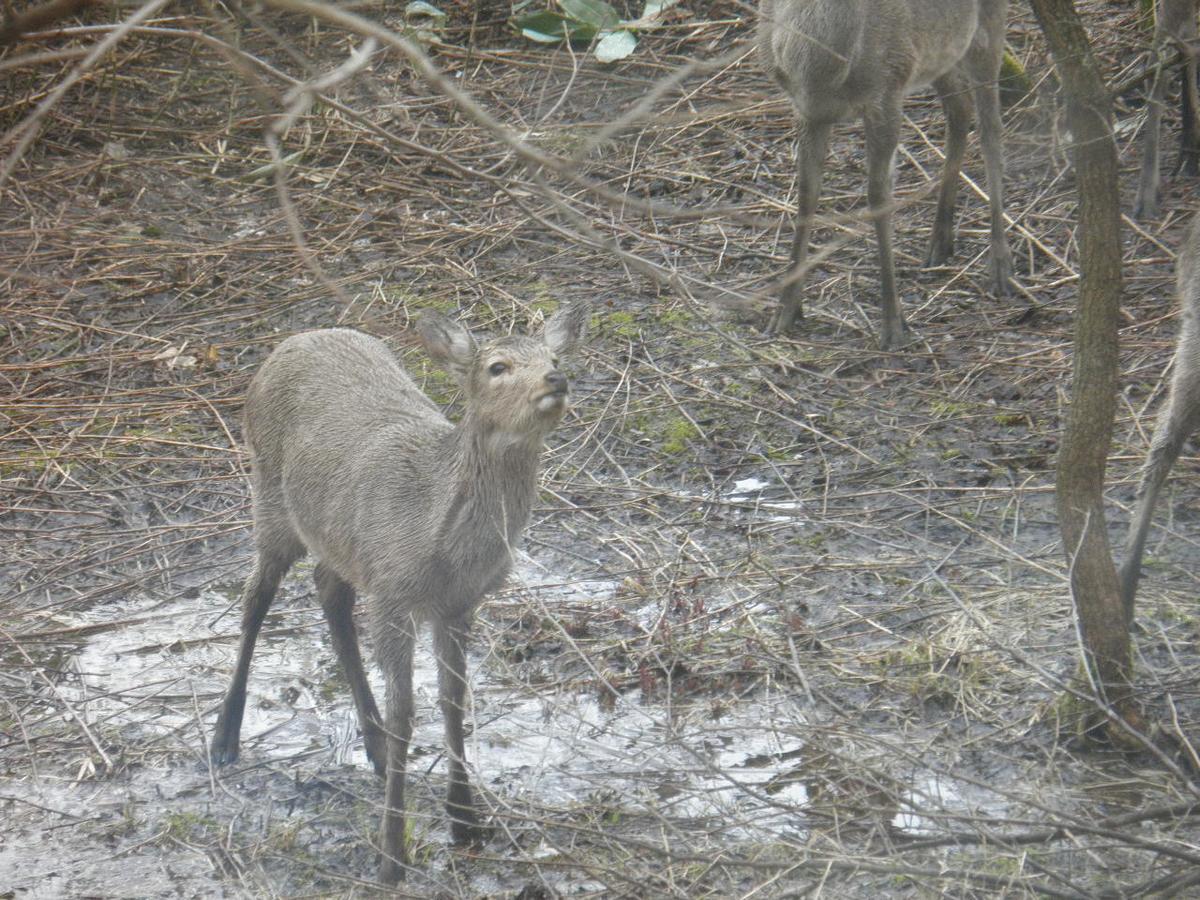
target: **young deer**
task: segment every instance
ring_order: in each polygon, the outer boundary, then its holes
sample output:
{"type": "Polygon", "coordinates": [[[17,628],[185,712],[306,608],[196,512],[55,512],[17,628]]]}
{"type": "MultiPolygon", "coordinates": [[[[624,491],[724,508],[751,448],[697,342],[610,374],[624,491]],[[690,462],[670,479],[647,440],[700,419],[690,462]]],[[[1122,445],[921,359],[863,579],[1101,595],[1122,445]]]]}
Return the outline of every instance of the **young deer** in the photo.
{"type": "Polygon", "coordinates": [[[892,244],[892,165],[899,138],[903,96],[913,88],[932,83],[940,97],[947,117],[946,158],[926,265],[942,265],[953,252],[955,201],[972,109],[968,91],[974,94],[990,199],[991,218],[990,281],[994,292],[1008,294],[1012,267],[1003,218],[1003,163],[998,78],[1003,53],[1007,0],[763,0],[757,39],[763,63],[794,103],[798,114],[797,165],[798,212],[789,268],[772,330],[785,332],[802,313],[801,298],[809,234],[820,188],[831,125],[852,115],[864,118],[868,177],[867,195],[877,237],[882,309],[881,346],[888,350],[903,343],[905,329],[895,284],[892,244]]]}
{"type": "Polygon", "coordinates": [[[1143,468],[1138,491],[1138,502],[1132,519],[1119,576],[1127,619],[1132,621],[1135,594],[1140,576],[1141,562],[1156,500],[1173,464],[1180,454],[1184,443],[1200,424],[1200,215],[1194,221],[1184,242],[1177,255],[1177,290],[1181,307],[1182,321],[1173,362],[1173,371],[1167,400],[1157,419],[1151,445],[1143,468]]]}
{"type": "Polygon", "coordinates": [[[250,663],[258,634],[278,586],[290,566],[308,551],[316,557],[315,580],[336,653],[350,685],[370,761],[386,781],[386,801],[381,830],[381,881],[391,884],[402,878],[407,862],[405,842],[405,770],[413,716],[412,668],[415,632],[423,620],[433,624],[449,770],[448,811],[455,842],[471,842],[479,832],[464,760],[465,647],[473,614],[485,594],[501,586],[511,567],[513,546],[525,526],[534,500],[543,439],[558,423],[568,403],[568,383],[556,356],[574,347],[581,335],[588,309],[580,303],[563,307],[546,323],[542,337],[502,337],[479,346],[462,327],[435,313],[422,314],[416,330],[428,353],[453,373],[466,395],[462,421],[453,426],[412,381],[382,341],[348,329],[317,330],[288,338],[271,354],[251,382],[245,408],[245,434],[251,453],[256,562],[243,594],[243,630],[235,671],[214,730],[210,756],[219,765],[236,760],[250,663]],[[370,623],[386,687],[386,716],[381,718],[363,669],[352,614],[357,590],[369,596],[370,623]]]}
{"type": "Polygon", "coordinates": [[[1153,45],[1153,58],[1158,62],[1147,103],[1147,111],[1144,129],[1141,171],[1134,207],[1134,216],[1139,219],[1156,218],[1159,214],[1158,195],[1160,179],[1160,123],[1167,87],[1167,63],[1177,49],[1183,52],[1185,61],[1181,74],[1181,123],[1179,168],[1192,177],[1200,172],[1200,123],[1197,118],[1200,101],[1197,94],[1197,39],[1196,0],[1156,0],[1153,45]]]}

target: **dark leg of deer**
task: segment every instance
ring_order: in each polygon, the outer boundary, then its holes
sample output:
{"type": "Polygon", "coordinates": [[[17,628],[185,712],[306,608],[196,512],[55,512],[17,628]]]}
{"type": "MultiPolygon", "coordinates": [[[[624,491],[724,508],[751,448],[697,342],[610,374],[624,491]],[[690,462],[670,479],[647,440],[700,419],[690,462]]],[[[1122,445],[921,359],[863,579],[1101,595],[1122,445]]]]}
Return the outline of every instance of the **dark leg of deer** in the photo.
{"type": "Polygon", "coordinates": [[[408,616],[399,621],[380,624],[376,632],[381,664],[387,677],[386,722],[388,754],[385,795],[385,808],[380,831],[381,862],[378,879],[385,884],[394,884],[404,878],[409,858],[407,849],[405,795],[406,764],[413,723],[413,696],[412,673],[415,622],[408,616]]]}
{"type": "Polygon", "coordinates": [[[962,163],[970,124],[971,108],[965,79],[949,74],[933,83],[941,99],[947,121],[946,134],[945,161],[939,193],[936,214],[926,261],[927,266],[942,266],[950,257],[954,251],[955,209],[962,163]]]}
{"type": "Polygon", "coordinates": [[[1185,64],[1181,68],[1181,122],[1179,167],[1185,175],[1194,176],[1200,174],[1200,123],[1197,119],[1197,112],[1200,107],[1200,97],[1197,85],[1197,61],[1195,55],[1189,48],[1185,64]]]}
{"type": "Polygon", "coordinates": [[[824,161],[827,150],[830,125],[799,118],[796,150],[798,207],[789,269],[785,276],[779,308],[772,329],[776,333],[786,332],[797,318],[803,318],[802,295],[810,230],[821,187],[824,161]]]}
{"type": "Polygon", "coordinates": [[[884,97],[879,108],[871,110],[865,118],[865,127],[868,175],[868,202],[876,233],[880,278],[880,304],[882,315],[880,331],[880,344],[883,349],[894,349],[904,342],[905,328],[895,283],[894,262],[892,244],[892,167],[898,140],[901,97],[884,97]]]}
{"type": "Polygon", "coordinates": [[[210,749],[210,759],[219,766],[231,763],[238,759],[240,730],[244,712],[248,674],[258,635],[281,580],[299,554],[267,555],[260,551],[253,570],[245,585],[242,600],[243,608],[241,640],[234,674],[222,704],[213,733],[210,749]]]}
{"type": "Polygon", "coordinates": [[[1163,46],[1156,46],[1155,58],[1161,65],[1155,73],[1150,93],[1146,103],[1146,117],[1143,127],[1142,163],[1134,207],[1134,216],[1138,219],[1150,219],[1159,216],[1158,193],[1160,175],[1159,148],[1159,135],[1162,110],[1167,87],[1165,60],[1167,48],[1163,46]]]}
{"type": "Polygon", "coordinates": [[[1157,498],[1172,466],[1178,457],[1187,439],[1200,425],[1200,358],[1194,358],[1188,347],[1193,338],[1192,330],[1186,322],[1179,349],[1174,358],[1174,371],[1166,408],[1159,415],[1140,481],[1137,506],[1132,522],[1119,575],[1127,620],[1132,623],[1137,585],[1140,578],[1141,564],[1157,498]]]}
{"type": "Polygon", "coordinates": [[[449,771],[447,806],[453,840],[461,844],[472,842],[480,838],[479,821],[473,803],[472,794],[465,766],[464,705],[466,686],[466,661],[465,650],[470,628],[469,618],[435,623],[435,644],[439,669],[439,699],[444,722],[449,771]]]}
{"type": "Polygon", "coordinates": [[[356,630],[352,615],[356,597],[352,586],[323,564],[317,564],[315,578],[322,607],[331,632],[333,646],[349,685],[355,704],[368,757],[379,776],[386,777],[387,744],[381,717],[367,679],[360,653],[356,630]]]}
{"type": "Polygon", "coordinates": [[[1007,231],[1004,216],[1004,164],[1002,123],[1000,109],[999,89],[993,71],[992,80],[976,85],[975,92],[979,136],[984,159],[990,209],[990,278],[992,291],[997,296],[1006,296],[1012,293],[1011,283],[1013,264],[1007,240],[1007,231]]]}

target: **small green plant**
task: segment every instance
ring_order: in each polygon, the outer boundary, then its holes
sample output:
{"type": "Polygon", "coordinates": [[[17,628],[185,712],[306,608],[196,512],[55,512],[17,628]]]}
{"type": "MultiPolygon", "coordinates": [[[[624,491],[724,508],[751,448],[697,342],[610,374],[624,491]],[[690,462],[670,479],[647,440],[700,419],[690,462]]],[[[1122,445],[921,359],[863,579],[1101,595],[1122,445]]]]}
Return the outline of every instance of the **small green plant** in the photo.
{"type": "Polygon", "coordinates": [[[196,831],[205,831],[216,826],[215,819],[192,811],[176,811],[168,814],[165,820],[163,830],[163,837],[181,840],[192,839],[196,831]]]}
{"type": "Polygon", "coordinates": [[[1029,424],[1027,415],[1023,413],[998,413],[993,418],[996,424],[1005,427],[1012,427],[1029,424]]]}
{"type": "Polygon", "coordinates": [[[930,412],[935,418],[940,419],[953,418],[968,415],[971,409],[971,405],[967,403],[943,399],[940,399],[930,402],[930,412]]]}
{"type": "Polygon", "coordinates": [[[638,336],[639,331],[634,314],[627,311],[614,311],[606,315],[607,325],[614,334],[623,338],[632,339],[638,336]]]}
{"type": "Polygon", "coordinates": [[[662,439],[661,448],[663,452],[673,455],[683,453],[687,448],[688,443],[698,437],[698,430],[687,418],[679,417],[668,421],[662,429],[662,439]]]}
{"type": "MultiPolygon", "coordinates": [[[[593,52],[600,62],[611,62],[628,57],[637,47],[637,32],[656,28],[663,12],[677,4],[679,0],[646,0],[642,14],[637,20],[622,20],[614,7],[604,0],[557,0],[557,9],[548,9],[519,13],[513,23],[527,39],[542,43],[559,43],[564,41],[595,43],[593,52]]],[[[514,11],[524,10],[532,0],[526,0],[515,7],[514,11]]]]}

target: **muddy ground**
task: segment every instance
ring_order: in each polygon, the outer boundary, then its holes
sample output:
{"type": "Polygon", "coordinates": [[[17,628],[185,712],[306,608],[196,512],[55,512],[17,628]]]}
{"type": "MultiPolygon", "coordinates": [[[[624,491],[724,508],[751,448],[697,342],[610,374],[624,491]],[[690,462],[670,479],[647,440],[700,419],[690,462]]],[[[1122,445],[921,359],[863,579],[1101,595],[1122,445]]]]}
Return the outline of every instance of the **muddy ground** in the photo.
{"type": "MultiPolygon", "coordinates": [[[[1029,11],[1018,5],[1009,39],[1035,87],[1006,111],[1007,191],[1021,294],[999,299],[986,293],[986,204],[964,188],[955,266],[921,270],[943,122],[931,96],[912,100],[898,164],[897,262],[914,344],[885,354],[875,344],[877,268],[864,207],[860,132],[851,124],[836,131],[815,242],[833,250],[809,278],[806,327],[783,341],[762,335],[794,208],[791,112],[748,55],[752,8],[720,2],[688,4],[617,66],[518,39],[485,7],[455,6],[429,57],[515,137],[564,164],[537,171],[390,51],[300,113],[279,144],[289,163],[285,204],[271,177],[264,133],[288,101],[279,71],[303,80],[335,68],[359,40],[332,26],[271,11],[169,8],[91,69],[74,52],[97,33],[63,33],[10,49],[0,62],[52,49],[63,53],[3,71],[0,123],[14,130],[46,104],[36,137],[0,191],[0,379],[4,416],[0,474],[0,897],[372,896],[380,786],[367,764],[313,592],[310,564],[297,565],[271,613],[252,673],[241,760],[227,771],[209,767],[205,746],[233,660],[252,539],[239,414],[249,374],[287,333],[347,324],[387,338],[433,397],[456,414],[457,394],[410,339],[410,316],[430,306],[491,332],[533,327],[557,301],[594,302],[591,344],[571,365],[575,406],[548,446],[541,494],[512,583],[482,607],[471,660],[470,758],[494,834],[480,849],[450,847],[441,801],[446,783],[430,653],[421,649],[412,771],[413,865],[403,894],[447,897],[1192,896],[1200,877],[1195,778],[1179,756],[1125,753],[1080,739],[1067,690],[1080,659],[1053,507],[1054,450],[1068,391],[1078,269],[1073,181],[1053,109],[1053,81],[1029,11]],[[647,111],[631,114],[653,84],[696,61],[647,111]]],[[[1164,497],[1150,549],[1135,638],[1138,685],[1150,722],[1185,739],[1196,736],[1200,488],[1194,458],[1183,459],[1164,497]]],[[[1126,228],[1125,376],[1109,476],[1110,534],[1121,541],[1174,334],[1173,253],[1195,201],[1196,183],[1168,177],[1163,220],[1126,228]]],[[[1126,3],[1082,3],[1114,83],[1138,72],[1142,35],[1126,3]]],[[[1141,86],[1117,98],[1126,203],[1136,170],[1141,86]]],[[[396,30],[406,25],[397,5],[363,6],[360,12],[396,30]]],[[[974,141],[966,174],[983,179],[974,141]]]]}

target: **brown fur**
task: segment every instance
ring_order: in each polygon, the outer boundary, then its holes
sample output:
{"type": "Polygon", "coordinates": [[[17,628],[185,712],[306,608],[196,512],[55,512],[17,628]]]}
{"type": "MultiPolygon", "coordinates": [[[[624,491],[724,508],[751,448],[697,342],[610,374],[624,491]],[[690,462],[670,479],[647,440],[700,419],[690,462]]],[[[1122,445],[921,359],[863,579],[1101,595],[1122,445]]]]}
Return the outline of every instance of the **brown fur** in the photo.
{"type": "Polygon", "coordinates": [[[820,190],[830,127],[839,120],[861,116],[865,127],[868,174],[868,202],[874,219],[880,268],[882,320],[880,344],[887,350],[904,342],[905,328],[895,285],[891,221],[893,157],[897,146],[904,94],[916,87],[932,83],[942,100],[947,118],[946,158],[927,264],[940,266],[953,252],[955,201],[971,111],[969,91],[975,96],[991,206],[991,287],[998,293],[1009,293],[1012,264],[1003,221],[1003,162],[997,78],[1003,54],[1007,0],[763,0],[757,39],[763,64],[793,101],[798,114],[797,165],[798,212],[789,272],[785,277],[774,331],[785,332],[802,313],[801,298],[810,228],[820,190]]]}
{"type": "Polygon", "coordinates": [[[267,359],[250,384],[245,411],[245,432],[251,455],[257,561],[243,594],[243,634],[235,671],[214,730],[210,754],[218,765],[236,760],[249,666],[259,630],[282,577],[306,551],[317,557],[315,578],[336,653],[350,684],[370,760],[388,782],[381,834],[381,880],[391,884],[402,878],[406,864],[404,782],[413,711],[412,660],[416,629],[426,620],[433,624],[449,764],[448,810],[455,840],[471,841],[479,832],[464,761],[465,644],[474,612],[486,593],[500,587],[512,566],[512,549],[526,523],[533,500],[542,441],[560,420],[567,403],[567,384],[555,354],[569,350],[581,335],[588,311],[581,305],[562,308],[547,324],[542,338],[504,337],[478,347],[464,328],[437,314],[425,313],[417,326],[420,339],[433,358],[452,370],[466,394],[463,420],[453,426],[414,383],[382,341],[345,328],[310,332],[287,338],[267,359]],[[368,595],[371,627],[387,690],[386,717],[380,716],[362,666],[352,613],[357,591],[368,595]]]}
{"type": "Polygon", "coordinates": [[[1160,156],[1160,128],[1169,72],[1166,64],[1178,49],[1184,53],[1185,63],[1182,70],[1180,164],[1189,174],[1195,175],[1200,154],[1200,122],[1197,115],[1200,105],[1196,85],[1197,71],[1197,0],[1156,0],[1153,56],[1158,62],[1147,103],[1147,111],[1143,137],[1142,162],[1133,215],[1139,219],[1157,218],[1159,214],[1160,156]]]}

